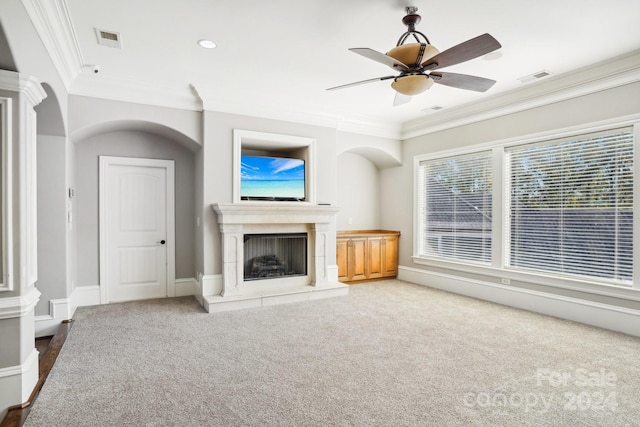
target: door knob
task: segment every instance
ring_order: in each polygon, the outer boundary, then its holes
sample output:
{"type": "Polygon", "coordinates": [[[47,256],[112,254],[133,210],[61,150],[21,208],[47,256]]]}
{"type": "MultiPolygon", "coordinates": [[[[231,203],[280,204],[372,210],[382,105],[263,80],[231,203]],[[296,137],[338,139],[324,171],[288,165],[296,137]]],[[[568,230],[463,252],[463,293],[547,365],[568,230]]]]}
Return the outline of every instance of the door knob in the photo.
{"type": "Polygon", "coordinates": [[[156,243],[159,243],[163,245],[167,242],[163,239],[164,240],[162,240],[156,243]]]}

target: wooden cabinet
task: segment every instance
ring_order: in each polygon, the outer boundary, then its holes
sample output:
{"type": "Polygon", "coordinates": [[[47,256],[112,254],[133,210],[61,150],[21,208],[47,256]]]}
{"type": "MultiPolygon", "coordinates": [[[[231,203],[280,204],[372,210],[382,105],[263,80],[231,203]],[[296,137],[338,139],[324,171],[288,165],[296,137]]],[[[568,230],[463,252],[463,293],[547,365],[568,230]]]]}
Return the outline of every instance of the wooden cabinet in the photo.
{"type": "Polygon", "coordinates": [[[359,230],[357,231],[338,231],[336,240],[337,244],[337,251],[338,279],[342,282],[350,282],[396,277],[398,266],[398,246],[400,233],[396,231],[380,230],[359,230]]]}

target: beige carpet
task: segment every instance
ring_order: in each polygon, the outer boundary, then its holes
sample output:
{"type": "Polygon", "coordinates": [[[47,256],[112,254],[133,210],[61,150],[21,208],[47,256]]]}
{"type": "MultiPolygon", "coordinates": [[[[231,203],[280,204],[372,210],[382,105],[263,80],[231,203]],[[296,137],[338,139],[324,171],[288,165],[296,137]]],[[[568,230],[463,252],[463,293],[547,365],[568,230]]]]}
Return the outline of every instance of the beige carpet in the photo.
{"type": "Polygon", "coordinates": [[[345,426],[640,426],[640,338],[625,335],[493,304],[398,281],[392,280],[351,286],[349,296],[309,302],[207,315],[192,297],[125,303],[81,308],[76,311],[76,322],[51,374],[26,421],[26,426],[345,426]]]}

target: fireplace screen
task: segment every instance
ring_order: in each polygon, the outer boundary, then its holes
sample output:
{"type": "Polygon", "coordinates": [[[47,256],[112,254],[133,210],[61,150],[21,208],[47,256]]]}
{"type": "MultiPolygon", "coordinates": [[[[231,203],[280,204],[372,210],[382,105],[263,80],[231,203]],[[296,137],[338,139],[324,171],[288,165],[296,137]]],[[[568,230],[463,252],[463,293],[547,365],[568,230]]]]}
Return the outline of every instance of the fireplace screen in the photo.
{"type": "Polygon", "coordinates": [[[284,234],[244,234],[244,281],[284,277],[307,275],[307,233],[286,233],[284,234]]]}

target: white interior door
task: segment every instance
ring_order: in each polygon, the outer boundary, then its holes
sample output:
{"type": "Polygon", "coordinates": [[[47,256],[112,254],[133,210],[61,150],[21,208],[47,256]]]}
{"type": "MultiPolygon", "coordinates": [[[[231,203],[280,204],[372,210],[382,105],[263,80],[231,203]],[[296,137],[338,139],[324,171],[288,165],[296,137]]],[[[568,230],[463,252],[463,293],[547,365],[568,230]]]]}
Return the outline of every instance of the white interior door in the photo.
{"type": "Polygon", "coordinates": [[[173,238],[173,161],[108,157],[102,156],[100,160],[101,164],[101,215],[100,219],[101,239],[101,297],[102,303],[173,296],[175,288],[173,238]]]}

